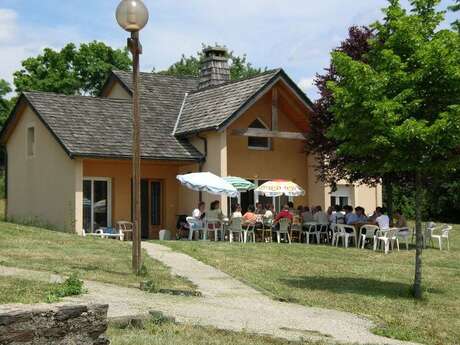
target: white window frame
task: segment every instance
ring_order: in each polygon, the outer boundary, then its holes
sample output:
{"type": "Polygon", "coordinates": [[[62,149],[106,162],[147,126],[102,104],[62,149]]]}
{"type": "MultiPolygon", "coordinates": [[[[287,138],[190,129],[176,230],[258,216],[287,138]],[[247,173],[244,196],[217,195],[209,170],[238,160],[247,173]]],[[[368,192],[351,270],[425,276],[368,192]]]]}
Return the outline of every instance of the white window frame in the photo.
{"type": "MultiPolygon", "coordinates": [[[[248,149],[253,150],[266,151],[270,151],[272,147],[272,138],[267,138],[268,140],[268,147],[264,147],[250,146],[248,142],[248,149]]],[[[252,128],[250,126],[253,122],[257,120],[268,130],[270,129],[268,125],[259,117],[255,117],[257,118],[251,122],[251,123],[248,128],[252,128]]],[[[248,136],[248,141],[249,141],[250,136],[249,138],[248,136]]]]}
{"type": "MultiPolygon", "coordinates": [[[[91,181],[91,219],[90,226],[91,228],[89,232],[93,233],[95,229],[94,228],[94,181],[103,181],[107,182],[107,226],[110,227],[112,226],[112,179],[105,177],[84,177],[82,181],[91,181]]],[[[89,229],[85,229],[86,232],[89,229]]]]}
{"type": "MultiPolygon", "coordinates": [[[[348,204],[352,205],[351,204],[353,203],[352,198],[352,193],[351,186],[349,185],[338,185],[336,191],[330,193],[330,197],[335,197],[338,201],[341,197],[343,198],[347,198],[348,200],[348,204]]],[[[336,205],[332,205],[330,206],[334,206],[336,205]]]]}
{"type": "Polygon", "coordinates": [[[36,127],[34,122],[32,122],[27,125],[25,129],[25,153],[26,159],[32,159],[36,157],[36,150],[37,134],[36,127]],[[34,138],[32,149],[33,153],[31,156],[29,153],[29,143],[30,145],[29,138],[29,129],[33,129],[34,137],[34,138]]]}

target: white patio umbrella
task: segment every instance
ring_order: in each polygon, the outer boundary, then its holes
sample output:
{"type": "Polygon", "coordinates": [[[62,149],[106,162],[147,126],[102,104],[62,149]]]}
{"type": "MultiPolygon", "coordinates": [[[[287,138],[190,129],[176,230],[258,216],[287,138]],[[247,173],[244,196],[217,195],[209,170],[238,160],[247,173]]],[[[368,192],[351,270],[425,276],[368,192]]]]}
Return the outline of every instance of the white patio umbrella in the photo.
{"type": "Polygon", "coordinates": [[[192,173],[184,175],[177,175],[177,179],[181,182],[181,184],[189,188],[196,191],[202,191],[207,192],[211,194],[218,195],[225,195],[231,197],[237,197],[238,193],[237,189],[229,183],[220,177],[209,172],[201,172],[199,173],[192,173]]]}
{"type": "Polygon", "coordinates": [[[263,194],[269,197],[278,197],[283,195],[295,197],[297,196],[301,196],[305,195],[305,191],[299,186],[295,183],[291,181],[280,179],[269,181],[265,183],[258,187],[255,191],[263,194]]]}

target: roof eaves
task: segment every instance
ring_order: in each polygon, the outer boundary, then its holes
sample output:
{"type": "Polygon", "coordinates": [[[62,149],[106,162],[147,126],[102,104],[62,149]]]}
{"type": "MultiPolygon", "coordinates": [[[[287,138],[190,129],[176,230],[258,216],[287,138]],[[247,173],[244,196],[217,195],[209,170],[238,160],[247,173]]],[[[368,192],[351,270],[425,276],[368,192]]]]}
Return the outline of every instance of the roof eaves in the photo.
{"type": "MultiPolygon", "coordinates": [[[[133,159],[131,155],[106,154],[96,153],[90,153],[84,152],[86,153],[75,153],[73,157],[81,158],[104,159],[113,159],[128,160],[133,159]]],[[[195,162],[199,162],[201,159],[201,157],[195,157],[197,158],[192,157],[188,158],[180,157],[174,157],[152,156],[141,156],[141,159],[145,160],[154,161],[159,161],[157,160],[166,161],[174,161],[195,162]]]]}

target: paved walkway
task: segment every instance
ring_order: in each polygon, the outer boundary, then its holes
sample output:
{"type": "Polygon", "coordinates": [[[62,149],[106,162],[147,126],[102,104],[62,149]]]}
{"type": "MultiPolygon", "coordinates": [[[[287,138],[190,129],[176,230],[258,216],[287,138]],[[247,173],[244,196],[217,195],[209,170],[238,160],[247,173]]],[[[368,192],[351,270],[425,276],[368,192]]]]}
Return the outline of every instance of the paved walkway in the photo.
{"type": "MultiPolygon", "coordinates": [[[[352,314],[330,310],[306,307],[294,304],[275,301],[230,276],[187,255],[175,252],[165,246],[149,243],[143,243],[143,247],[151,257],[162,262],[171,268],[172,273],[185,277],[196,284],[203,297],[185,297],[146,293],[137,289],[122,287],[90,281],[84,281],[88,292],[84,295],[65,299],[63,303],[100,303],[109,304],[109,318],[146,316],[151,311],[159,311],[181,323],[189,323],[223,329],[269,335],[294,340],[302,338],[313,340],[324,340],[336,343],[406,345],[414,344],[376,336],[369,331],[374,325],[369,321],[352,314]]],[[[5,267],[0,267],[0,275],[12,275],[25,278],[57,281],[59,277],[45,273],[5,267]]]]}

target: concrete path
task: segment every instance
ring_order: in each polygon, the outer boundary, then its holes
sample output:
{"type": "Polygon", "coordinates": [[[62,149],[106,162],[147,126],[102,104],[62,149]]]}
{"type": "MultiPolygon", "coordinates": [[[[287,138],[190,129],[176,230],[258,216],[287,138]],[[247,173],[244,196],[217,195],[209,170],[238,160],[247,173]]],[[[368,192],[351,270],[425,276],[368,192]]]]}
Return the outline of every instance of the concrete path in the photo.
{"type": "MultiPolygon", "coordinates": [[[[171,268],[172,273],[185,277],[196,284],[203,297],[186,297],[147,293],[137,289],[90,281],[85,281],[85,286],[89,293],[80,296],[65,298],[62,304],[100,303],[109,304],[108,318],[140,317],[147,316],[150,311],[159,311],[181,323],[186,323],[273,336],[293,340],[305,339],[314,340],[323,340],[334,343],[406,345],[415,344],[376,336],[369,331],[374,325],[369,321],[351,314],[337,311],[306,307],[294,304],[275,301],[215,268],[204,264],[184,254],[174,252],[166,246],[143,242],[143,247],[151,257],[162,262],[171,268]]],[[[0,276],[14,276],[29,279],[49,281],[59,281],[60,277],[49,273],[31,271],[0,266],[0,276]]]]}

